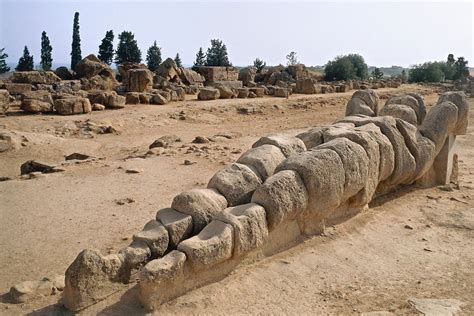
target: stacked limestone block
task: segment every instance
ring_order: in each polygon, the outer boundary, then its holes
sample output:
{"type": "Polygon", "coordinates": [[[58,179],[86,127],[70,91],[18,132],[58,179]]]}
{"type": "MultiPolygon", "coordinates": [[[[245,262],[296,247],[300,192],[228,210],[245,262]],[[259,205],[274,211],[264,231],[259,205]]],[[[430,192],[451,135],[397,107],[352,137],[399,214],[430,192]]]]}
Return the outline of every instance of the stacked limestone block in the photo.
{"type": "Polygon", "coordinates": [[[427,115],[422,97],[415,95],[405,95],[390,99],[379,112],[379,100],[374,91],[357,91],[347,106],[346,117],[329,126],[313,128],[295,137],[281,134],[270,135],[260,139],[234,163],[217,172],[211,179],[206,189],[197,189],[180,193],[173,200],[170,208],[159,210],[156,217],[145,226],[143,231],[136,234],[132,244],[115,255],[102,256],[94,251],[83,251],[67,270],[64,303],[72,310],[82,309],[116,290],[117,284],[127,282],[134,269],[140,269],[139,299],[146,308],[151,309],[196,287],[222,278],[246,257],[258,258],[294,241],[301,235],[319,233],[328,225],[333,225],[361,211],[378,194],[383,194],[399,186],[432,177],[439,181],[448,177],[442,162],[453,153],[449,150],[455,136],[466,132],[468,107],[463,95],[457,92],[445,93],[427,115]],[[391,113],[392,116],[377,116],[378,113],[391,113]]]}

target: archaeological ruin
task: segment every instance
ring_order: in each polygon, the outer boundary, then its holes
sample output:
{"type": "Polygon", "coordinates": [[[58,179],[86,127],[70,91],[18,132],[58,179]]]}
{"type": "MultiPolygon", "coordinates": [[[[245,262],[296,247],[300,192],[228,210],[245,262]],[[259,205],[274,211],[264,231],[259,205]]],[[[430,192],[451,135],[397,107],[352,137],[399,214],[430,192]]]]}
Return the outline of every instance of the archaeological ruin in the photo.
{"type": "MultiPolygon", "coordinates": [[[[52,110],[65,114],[90,111],[92,104],[102,104],[107,108],[113,108],[125,103],[155,102],[159,104],[182,97],[187,92],[200,90],[199,99],[235,96],[249,97],[285,89],[280,82],[285,75],[294,78],[294,88],[302,93],[322,93],[331,87],[339,91],[354,88],[358,89],[347,104],[345,116],[326,126],[312,127],[297,135],[273,134],[262,137],[236,160],[213,175],[205,188],[195,189],[177,194],[167,208],[161,209],[134,236],[130,245],[116,253],[105,255],[96,250],[86,249],[79,254],[66,271],[63,304],[72,311],[79,311],[122,289],[133,277],[138,276],[139,293],[137,298],[146,309],[153,310],[168,301],[196,288],[222,279],[238,266],[269,256],[296,244],[305,236],[322,233],[327,226],[338,224],[365,210],[374,198],[394,191],[403,186],[414,184],[425,187],[448,183],[457,176],[456,135],[465,135],[468,122],[468,105],[463,92],[446,92],[440,95],[437,104],[427,111],[423,97],[415,93],[392,96],[382,105],[376,91],[345,82],[334,87],[316,84],[309,78],[299,79],[300,73],[304,78],[304,69],[273,71],[264,81],[276,86],[254,86],[254,72],[250,69],[238,73],[229,68],[203,68],[198,73],[176,69],[170,61],[168,68],[159,70],[161,78],[167,78],[159,84],[147,70],[139,68],[121,69],[121,75],[127,91],[124,97],[110,92],[77,96],[71,102],[69,98],[46,99],[26,102],[30,108],[52,110]],[[179,79],[189,85],[180,91],[171,83],[179,79]],[[158,92],[153,88],[158,84],[163,89],[158,92]],[[204,81],[214,83],[202,88],[204,81]]],[[[71,81],[59,88],[69,91],[77,84],[103,87],[117,84],[99,64],[89,56],[82,62],[92,67],[85,67],[81,82],[71,81]]],[[[15,87],[25,83],[12,83],[15,87]]],[[[38,81],[48,80],[42,76],[38,81]]]]}

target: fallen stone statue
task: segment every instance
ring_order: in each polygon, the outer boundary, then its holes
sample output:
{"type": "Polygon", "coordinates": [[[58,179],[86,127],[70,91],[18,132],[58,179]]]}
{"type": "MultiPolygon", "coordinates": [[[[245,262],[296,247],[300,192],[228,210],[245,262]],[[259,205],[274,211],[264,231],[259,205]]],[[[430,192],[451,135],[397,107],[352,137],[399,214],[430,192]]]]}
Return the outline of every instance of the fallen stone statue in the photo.
{"type": "Polygon", "coordinates": [[[94,250],[83,250],[66,271],[63,303],[70,310],[77,311],[89,306],[123,288],[136,271],[139,276],[139,300],[146,309],[153,310],[161,304],[197,287],[222,279],[240,264],[248,260],[254,260],[268,256],[297,243],[300,236],[322,233],[326,226],[337,224],[366,209],[373,198],[392,191],[403,185],[416,184],[426,186],[449,183],[457,174],[455,143],[456,136],[465,134],[468,122],[468,105],[462,92],[448,92],[441,95],[437,103],[427,113],[422,96],[415,94],[399,95],[388,100],[384,107],[379,109],[379,98],[373,90],[361,90],[355,92],[347,105],[346,116],[329,126],[312,128],[296,136],[277,134],[262,137],[234,163],[217,172],[210,180],[206,188],[182,192],[173,199],[170,207],[158,211],[155,218],[148,222],[141,231],[135,234],[131,245],[115,254],[103,255],[94,250]]]}

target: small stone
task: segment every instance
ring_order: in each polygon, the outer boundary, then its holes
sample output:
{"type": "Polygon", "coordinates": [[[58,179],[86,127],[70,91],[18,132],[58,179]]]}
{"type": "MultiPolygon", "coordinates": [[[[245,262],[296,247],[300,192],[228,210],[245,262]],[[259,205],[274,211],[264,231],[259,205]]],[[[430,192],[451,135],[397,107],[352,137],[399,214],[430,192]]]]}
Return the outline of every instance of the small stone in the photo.
{"type": "Polygon", "coordinates": [[[404,226],[405,229],[413,230],[413,227],[407,224],[407,225],[404,226]]]}
{"type": "Polygon", "coordinates": [[[195,162],[188,160],[184,160],[184,165],[188,165],[186,166],[191,165],[192,165],[196,163],[197,162],[195,162]]]}
{"type": "Polygon", "coordinates": [[[209,143],[209,139],[205,137],[201,136],[196,136],[194,140],[193,139],[192,143],[199,144],[209,143]]]}
{"type": "Polygon", "coordinates": [[[72,154],[65,156],[65,160],[85,160],[93,158],[93,157],[86,154],[78,153],[72,153],[72,154]]]}
{"type": "Polygon", "coordinates": [[[144,171],[141,169],[127,169],[125,172],[128,174],[136,174],[141,173],[144,171]]]}

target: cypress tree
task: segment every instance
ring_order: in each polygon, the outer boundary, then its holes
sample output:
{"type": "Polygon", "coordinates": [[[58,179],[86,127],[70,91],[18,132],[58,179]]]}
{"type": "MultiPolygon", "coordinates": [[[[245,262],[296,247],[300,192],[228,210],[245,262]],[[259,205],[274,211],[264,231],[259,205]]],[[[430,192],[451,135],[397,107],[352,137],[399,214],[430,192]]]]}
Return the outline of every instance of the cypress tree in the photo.
{"type": "Polygon", "coordinates": [[[50,41],[45,31],[42,32],[41,43],[41,60],[40,64],[41,64],[43,70],[47,71],[51,69],[52,65],[52,46],[50,45],[50,41]]]}
{"type": "Polygon", "coordinates": [[[72,46],[71,55],[71,69],[74,69],[77,63],[82,59],[81,52],[80,42],[79,25],[79,13],[75,11],[73,26],[72,46]]]}
{"type": "Polygon", "coordinates": [[[200,66],[204,66],[206,63],[206,57],[203,51],[202,47],[200,47],[198,52],[196,55],[196,59],[194,63],[193,68],[194,69],[200,66]]]}
{"type": "Polygon", "coordinates": [[[134,34],[128,31],[124,31],[118,36],[119,42],[116,52],[115,63],[119,65],[127,62],[136,63],[140,63],[142,59],[141,56],[141,52],[138,47],[137,41],[134,38],[134,34]]]}
{"type": "Polygon", "coordinates": [[[176,63],[177,67],[182,67],[182,62],[180,58],[179,53],[177,53],[174,59],[175,63],[176,63]]]}
{"type": "Polygon", "coordinates": [[[114,51],[113,49],[113,45],[114,35],[112,30],[108,30],[110,31],[107,31],[99,47],[98,58],[103,62],[110,66],[111,62],[112,64],[114,51]]]}
{"type": "Polygon", "coordinates": [[[34,69],[34,62],[32,54],[31,57],[28,49],[26,45],[24,48],[23,56],[21,57],[20,58],[17,67],[14,69],[17,71],[30,71],[34,69]]]}
{"type": "Polygon", "coordinates": [[[6,58],[8,58],[8,54],[4,53],[5,48],[1,48],[0,51],[0,74],[5,73],[9,71],[10,71],[10,67],[7,66],[6,62],[6,58]]]}
{"type": "Polygon", "coordinates": [[[217,39],[213,39],[212,41],[211,39],[211,47],[207,49],[206,60],[206,65],[209,66],[232,66],[228,59],[228,55],[226,46],[222,41],[217,39]]]}
{"type": "Polygon", "coordinates": [[[161,63],[162,61],[161,52],[161,48],[157,46],[157,44],[155,40],[153,45],[149,47],[146,58],[147,66],[151,71],[155,71],[161,63]]]}

